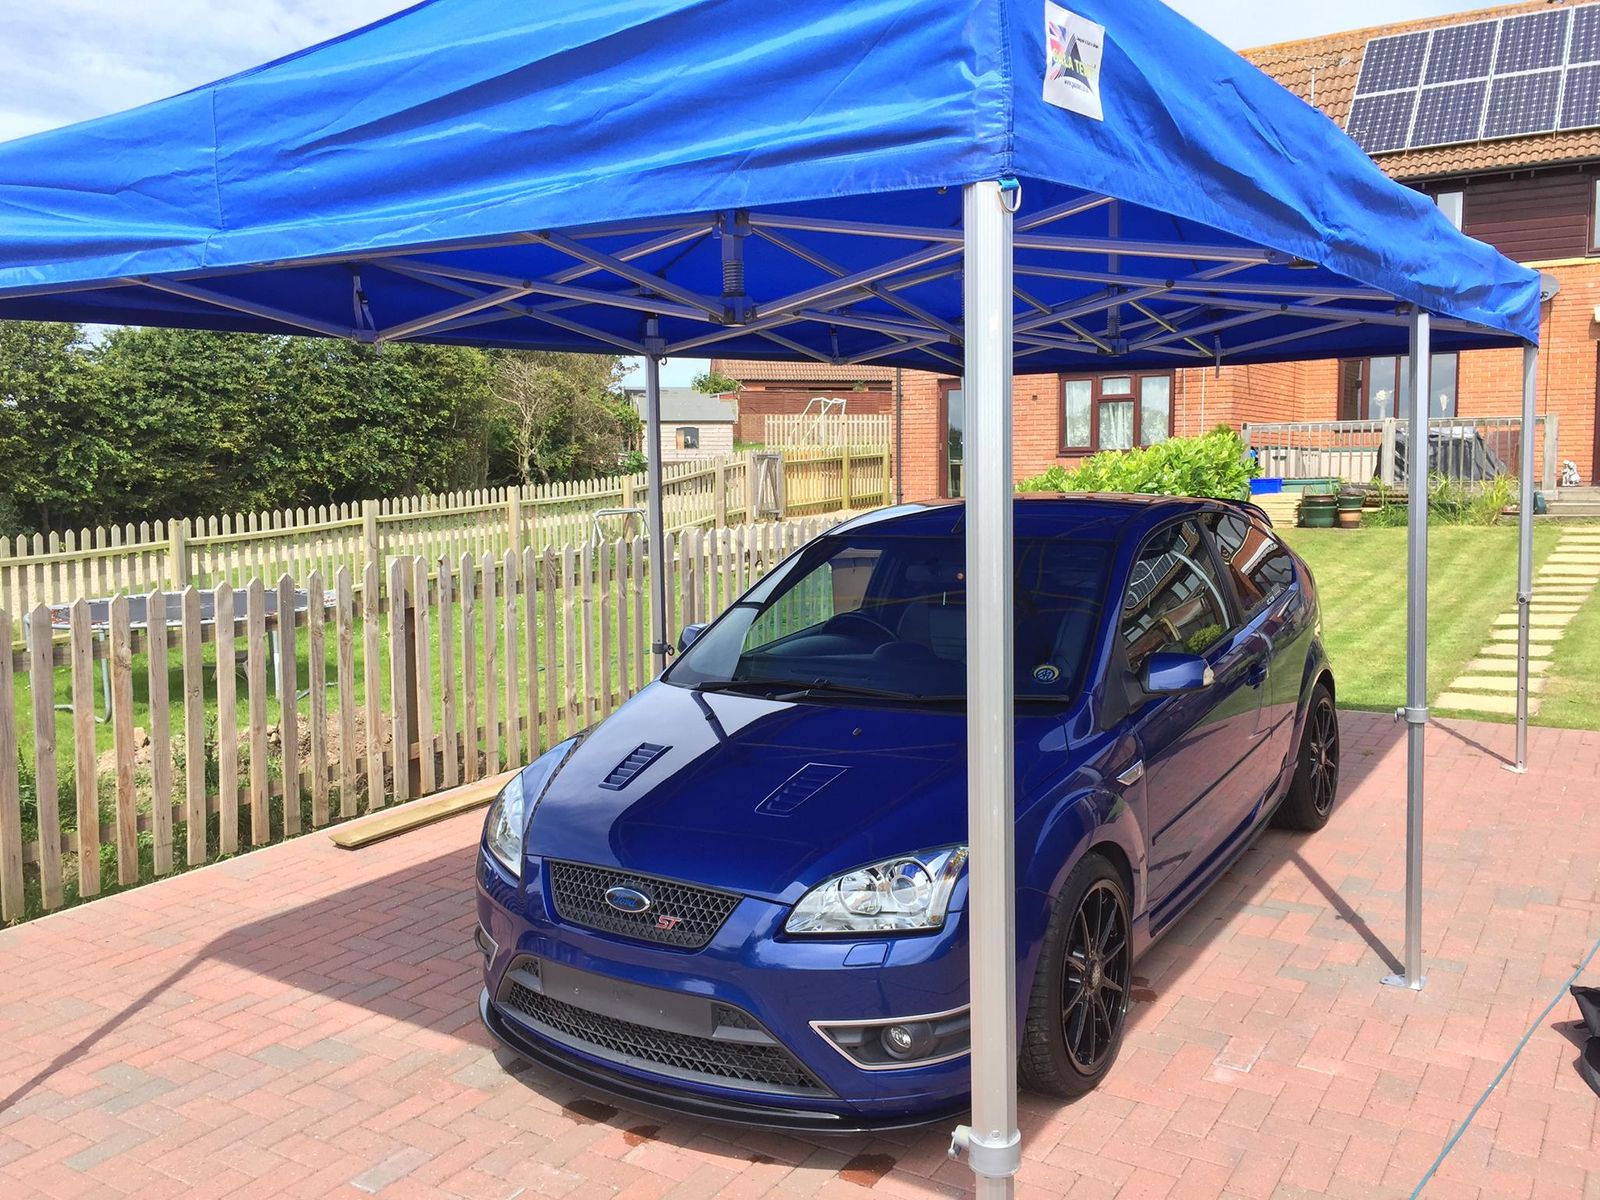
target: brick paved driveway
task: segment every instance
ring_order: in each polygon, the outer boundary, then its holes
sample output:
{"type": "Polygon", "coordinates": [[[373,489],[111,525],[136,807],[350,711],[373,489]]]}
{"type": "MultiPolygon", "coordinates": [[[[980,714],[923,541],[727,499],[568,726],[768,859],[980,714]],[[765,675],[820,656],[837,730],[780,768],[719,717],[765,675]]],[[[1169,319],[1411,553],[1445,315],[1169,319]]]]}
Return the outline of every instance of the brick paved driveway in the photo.
{"type": "MultiPolygon", "coordinates": [[[[944,1196],[961,1194],[970,1176],[943,1158],[945,1131],[817,1142],[621,1111],[529,1073],[509,1073],[478,1027],[469,884],[477,814],[351,854],[314,835],[0,934],[0,1197],[516,1197],[944,1196]]],[[[1346,715],[1346,798],[1325,833],[1306,840],[1270,832],[1141,965],[1128,1046],[1105,1088],[1073,1106],[1024,1098],[1024,1196],[1406,1197],[1531,1026],[1529,1043],[1426,1190],[1427,1197],[1600,1197],[1600,1114],[1575,1072],[1571,1004],[1540,1014],[1600,933],[1600,733],[1534,730],[1529,775],[1502,771],[1510,727],[1451,722],[1431,730],[1426,991],[1417,995],[1377,986],[1400,946],[1404,798],[1400,730],[1385,718],[1346,715]]]]}

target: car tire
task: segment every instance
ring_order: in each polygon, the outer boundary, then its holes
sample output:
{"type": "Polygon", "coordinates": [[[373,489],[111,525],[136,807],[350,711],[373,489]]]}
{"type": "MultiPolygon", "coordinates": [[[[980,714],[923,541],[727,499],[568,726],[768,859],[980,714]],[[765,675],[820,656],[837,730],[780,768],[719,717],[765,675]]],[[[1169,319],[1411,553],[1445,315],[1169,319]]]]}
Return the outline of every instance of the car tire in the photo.
{"type": "Polygon", "coordinates": [[[1024,1084],[1034,1091],[1069,1099],[1089,1093],[1108,1072],[1122,1043],[1132,982],[1131,906],[1127,886],[1118,870],[1104,856],[1091,852],[1073,869],[1055,901],[1032,986],[1019,1055],[1019,1073],[1024,1084]]]}
{"type": "Polygon", "coordinates": [[[1337,797],[1340,745],[1337,710],[1331,691],[1324,682],[1318,682],[1313,689],[1296,757],[1295,772],[1285,797],[1274,816],[1274,824],[1281,828],[1307,832],[1319,830],[1327,823],[1337,797]]]}

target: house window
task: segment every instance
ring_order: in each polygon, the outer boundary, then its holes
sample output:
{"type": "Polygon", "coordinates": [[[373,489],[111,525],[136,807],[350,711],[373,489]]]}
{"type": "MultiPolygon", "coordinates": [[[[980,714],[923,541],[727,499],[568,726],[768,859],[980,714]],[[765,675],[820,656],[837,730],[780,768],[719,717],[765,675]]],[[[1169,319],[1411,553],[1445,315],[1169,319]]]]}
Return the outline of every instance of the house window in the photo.
{"type": "Polygon", "coordinates": [[[680,426],[677,430],[677,448],[681,450],[694,450],[699,448],[699,431],[697,427],[687,426],[680,426]]]}
{"type": "MultiPolygon", "coordinates": [[[[1403,357],[1341,360],[1338,402],[1338,420],[1379,420],[1404,417],[1406,400],[1410,385],[1409,358],[1403,357]]],[[[1431,357],[1429,415],[1434,418],[1455,417],[1457,409],[1458,355],[1440,354],[1431,357]]]]}
{"type": "Polygon", "coordinates": [[[1167,440],[1171,432],[1172,373],[1166,372],[1062,378],[1061,454],[1079,454],[1152,445],[1167,440]]]}
{"type": "Polygon", "coordinates": [[[1460,230],[1462,226],[1464,210],[1464,192],[1459,190],[1438,192],[1435,197],[1438,206],[1455,228],[1460,230]]]}
{"type": "Polygon", "coordinates": [[[941,382],[941,424],[942,495],[946,498],[961,498],[964,494],[964,394],[959,381],[947,380],[941,382]]]}
{"type": "Polygon", "coordinates": [[[1600,252],[1600,180],[1596,180],[1593,187],[1590,234],[1590,248],[1592,252],[1600,252]]]}

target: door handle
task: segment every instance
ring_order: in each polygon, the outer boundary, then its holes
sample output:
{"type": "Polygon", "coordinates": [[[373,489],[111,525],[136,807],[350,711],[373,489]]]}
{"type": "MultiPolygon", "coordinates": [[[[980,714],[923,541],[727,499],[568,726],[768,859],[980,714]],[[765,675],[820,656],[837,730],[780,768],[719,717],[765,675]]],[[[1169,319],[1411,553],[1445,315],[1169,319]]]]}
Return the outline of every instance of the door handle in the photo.
{"type": "Polygon", "coordinates": [[[1145,771],[1144,761],[1140,758],[1116,776],[1116,782],[1123,786],[1131,786],[1143,778],[1145,771]]]}
{"type": "Polygon", "coordinates": [[[1263,664],[1258,663],[1250,668],[1245,675],[1245,682],[1252,687],[1259,687],[1267,680],[1268,668],[1263,664]]]}

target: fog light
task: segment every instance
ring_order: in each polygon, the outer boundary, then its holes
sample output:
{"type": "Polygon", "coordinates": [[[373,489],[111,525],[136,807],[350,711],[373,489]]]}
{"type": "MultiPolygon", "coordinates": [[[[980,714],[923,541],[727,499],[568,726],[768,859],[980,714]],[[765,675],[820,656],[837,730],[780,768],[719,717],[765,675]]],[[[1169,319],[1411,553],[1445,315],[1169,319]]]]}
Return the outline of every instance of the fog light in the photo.
{"type": "Polygon", "coordinates": [[[904,1061],[925,1057],[933,1044],[934,1036],[931,1025],[925,1022],[887,1025],[882,1032],[879,1039],[885,1052],[894,1059],[904,1061]]]}

